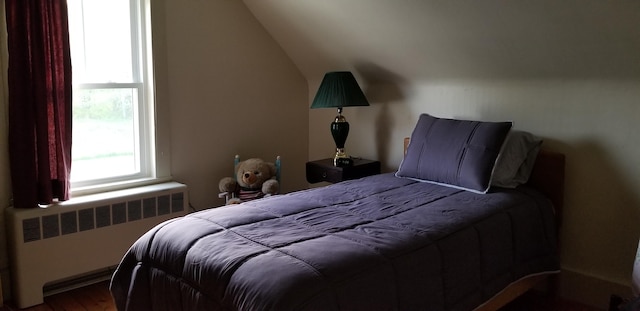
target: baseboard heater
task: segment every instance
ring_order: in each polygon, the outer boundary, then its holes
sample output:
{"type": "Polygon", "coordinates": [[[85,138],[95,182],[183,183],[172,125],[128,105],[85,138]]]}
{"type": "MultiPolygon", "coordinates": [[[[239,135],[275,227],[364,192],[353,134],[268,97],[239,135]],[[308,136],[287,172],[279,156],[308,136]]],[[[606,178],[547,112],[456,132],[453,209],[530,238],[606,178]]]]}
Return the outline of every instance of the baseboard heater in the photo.
{"type": "Polygon", "coordinates": [[[12,293],[13,302],[21,309],[43,303],[43,288],[56,284],[67,283],[75,278],[81,279],[98,271],[113,268],[136,239],[154,226],[161,222],[187,213],[188,202],[186,185],[174,182],[158,184],[81,197],[45,208],[23,209],[7,208],[6,215],[9,255],[11,265],[12,293]]]}

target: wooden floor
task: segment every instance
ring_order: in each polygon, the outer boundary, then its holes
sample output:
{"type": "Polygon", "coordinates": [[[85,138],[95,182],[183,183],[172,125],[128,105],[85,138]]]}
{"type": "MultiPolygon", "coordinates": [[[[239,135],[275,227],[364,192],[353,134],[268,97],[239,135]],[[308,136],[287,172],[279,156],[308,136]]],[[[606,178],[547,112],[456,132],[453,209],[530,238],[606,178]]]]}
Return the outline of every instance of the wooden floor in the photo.
{"type": "Polygon", "coordinates": [[[506,306],[500,309],[500,311],[606,311],[600,309],[564,300],[559,298],[551,297],[542,293],[534,291],[529,291],[517,299],[506,306]]]}
{"type": "Polygon", "coordinates": [[[44,304],[24,309],[20,309],[11,305],[11,301],[7,302],[4,308],[0,308],[3,311],[12,311],[16,310],[31,311],[83,311],[116,310],[114,303],[108,288],[108,281],[95,284],[70,291],[50,296],[44,298],[44,304]]]}
{"type": "MultiPolygon", "coordinates": [[[[116,310],[112,298],[108,289],[108,281],[96,284],[71,291],[46,297],[44,304],[26,309],[21,309],[24,311],[85,311],[116,310]]],[[[604,311],[598,309],[589,307],[559,299],[550,298],[542,294],[534,292],[528,292],[499,311],[604,311]]],[[[21,310],[11,306],[10,302],[0,309],[2,311],[8,311],[21,310]]]]}

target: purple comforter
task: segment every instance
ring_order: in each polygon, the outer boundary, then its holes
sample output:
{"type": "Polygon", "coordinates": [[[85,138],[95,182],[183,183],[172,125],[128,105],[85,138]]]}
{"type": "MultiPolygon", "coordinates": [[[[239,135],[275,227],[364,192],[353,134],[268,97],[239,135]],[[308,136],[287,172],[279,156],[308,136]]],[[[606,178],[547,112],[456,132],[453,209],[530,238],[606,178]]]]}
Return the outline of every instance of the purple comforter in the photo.
{"type": "Polygon", "coordinates": [[[531,274],[553,272],[558,269],[555,226],[551,204],[533,189],[522,187],[517,190],[498,189],[483,195],[395,177],[391,174],[383,174],[319,188],[198,212],[160,224],[140,238],[125,255],[112,278],[111,290],[119,310],[471,310],[486,301],[512,282],[531,274]]]}

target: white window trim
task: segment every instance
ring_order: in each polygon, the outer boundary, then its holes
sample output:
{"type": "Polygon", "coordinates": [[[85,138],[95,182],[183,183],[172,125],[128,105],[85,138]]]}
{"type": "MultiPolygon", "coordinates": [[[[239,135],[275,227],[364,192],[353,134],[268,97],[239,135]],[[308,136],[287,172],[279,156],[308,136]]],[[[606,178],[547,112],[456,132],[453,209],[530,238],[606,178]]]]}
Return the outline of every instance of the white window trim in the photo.
{"type": "MultiPolygon", "coordinates": [[[[132,14],[136,14],[143,21],[139,27],[131,27],[138,30],[132,37],[132,46],[136,47],[135,52],[140,51],[145,58],[135,55],[133,66],[139,69],[134,71],[134,78],[138,81],[146,81],[146,83],[126,83],[98,84],[102,88],[119,88],[123,87],[138,88],[138,99],[147,104],[144,112],[137,115],[141,129],[148,132],[142,149],[147,150],[148,153],[143,152],[139,155],[149,160],[139,162],[147,167],[141,167],[141,173],[122,178],[110,178],[100,179],[100,183],[73,182],[70,191],[72,197],[75,197],[98,193],[130,188],[171,181],[170,170],[169,133],[168,108],[156,109],[158,104],[155,100],[154,66],[151,36],[147,35],[153,31],[151,20],[151,5],[149,0],[140,0],[139,5],[132,1],[132,14]],[[162,129],[163,142],[160,143],[158,129],[162,129]],[[137,85],[145,85],[140,89],[137,85]],[[139,42],[143,43],[140,49],[139,42]]],[[[98,86],[89,83],[84,86],[98,86]]],[[[82,84],[76,87],[83,88],[82,84]]]]}

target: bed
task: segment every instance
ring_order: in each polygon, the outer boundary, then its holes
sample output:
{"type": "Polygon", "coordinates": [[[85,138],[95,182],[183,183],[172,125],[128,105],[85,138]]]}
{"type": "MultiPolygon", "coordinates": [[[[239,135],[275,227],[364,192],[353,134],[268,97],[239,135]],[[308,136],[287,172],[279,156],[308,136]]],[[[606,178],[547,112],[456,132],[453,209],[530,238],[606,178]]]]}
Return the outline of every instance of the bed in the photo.
{"type": "Polygon", "coordinates": [[[124,256],[112,277],[110,289],[119,310],[495,310],[543,279],[558,272],[557,234],[563,199],[564,155],[539,149],[541,142],[526,132],[516,138],[510,123],[444,119],[422,114],[414,130],[398,171],[243,203],[206,210],[162,223],[143,235],[124,256]],[[499,168],[504,166],[514,175],[528,175],[514,185],[496,185],[499,168]],[[520,156],[504,156],[509,149],[518,150],[510,153],[520,156]]]}

